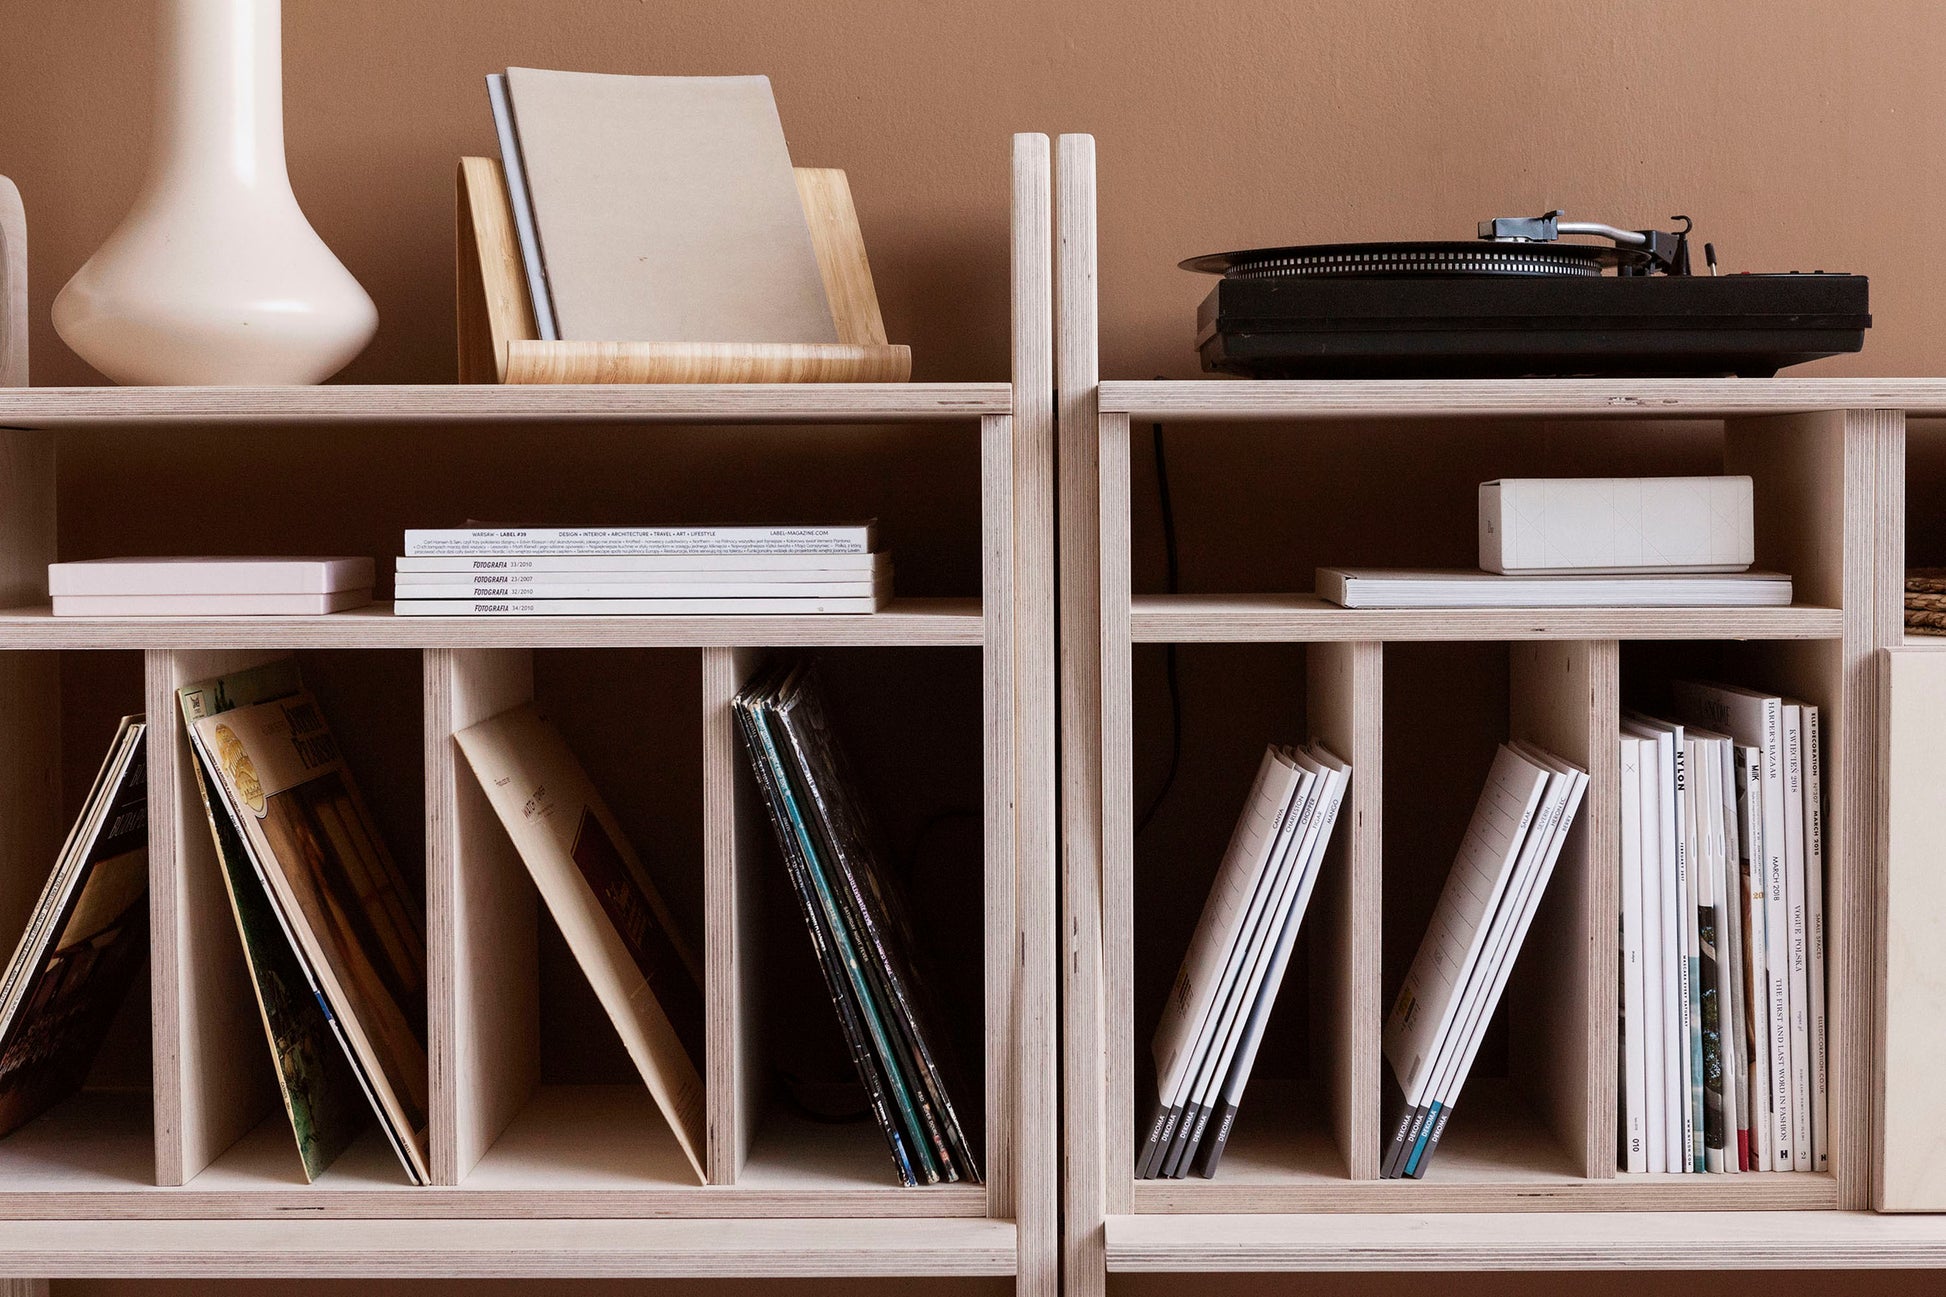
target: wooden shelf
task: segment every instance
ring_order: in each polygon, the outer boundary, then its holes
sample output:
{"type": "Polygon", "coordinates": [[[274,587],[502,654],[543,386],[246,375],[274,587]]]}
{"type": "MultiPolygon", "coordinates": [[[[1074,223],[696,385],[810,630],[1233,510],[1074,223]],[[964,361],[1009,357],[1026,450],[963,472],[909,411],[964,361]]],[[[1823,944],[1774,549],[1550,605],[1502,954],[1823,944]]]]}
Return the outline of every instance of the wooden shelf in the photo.
{"type": "Polygon", "coordinates": [[[1016,1274],[1017,1231],[1011,1220],[951,1219],[900,1222],[895,1228],[873,1220],[772,1220],[726,1223],[706,1220],[282,1220],[12,1222],[0,1235],[0,1275],[42,1277],[322,1278],[327,1277],[519,1278],[674,1278],[860,1276],[1010,1276],[1016,1274]]]}
{"type": "Polygon", "coordinates": [[[1600,1212],[1526,1211],[1485,1213],[1381,1213],[1337,1216],[1117,1215],[1106,1218],[1106,1267],[1112,1272],[1194,1272],[1691,1270],[1928,1268],[1946,1265],[1946,1221],[1925,1217],[1891,1217],[1862,1212],[1814,1211],[1709,1212],[1705,1211],[1600,1212]]]}
{"type": "Polygon", "coordinates": [[[980,599],[898,599],[873,614],[766,616],[475,617],[471,618],[398,617],[387,603],[330,615],[286,617],[54,617],[46,606],[0,611],[0,649],[223,648],[375,648],[821,646],[885,646],[980,645],[985,635],[980,599]]]}
{"type": "Polygon", "coordinates": [[[402,423],[841,423],[961,420],[1012,413],[1011,383],[897,383],[885,384],[615,385],[429,385],[277,387],[117,387],[0,389],[0,428],[52,430],[146,425],[402,423]]]}
{"type": "Polygon", "coordinates": [[[1946,414],[1946,379],[1572,379],[1321,381],[1204,380],[1182,381],[1101,381],[1100,410],[1103,415],[1126,416],[1135,421],[1184,419],[1280,421],[1490,417],[1712,419],[1852,409],[1902,409],[1910,418],[1946,414]]]}
{"type": "Polygon", "coordinates": [[[1131,632],[1134,642],[1278,642],[1352,640],[1517,640],[1550,639],[1759,640],[1834,639],[1844,634],[1843,610],[1799,604],[1780,608],[1677,608],[1349,610],[1309,593],[1232,595],[1138,595],[1132,599],[1131,632]]]}

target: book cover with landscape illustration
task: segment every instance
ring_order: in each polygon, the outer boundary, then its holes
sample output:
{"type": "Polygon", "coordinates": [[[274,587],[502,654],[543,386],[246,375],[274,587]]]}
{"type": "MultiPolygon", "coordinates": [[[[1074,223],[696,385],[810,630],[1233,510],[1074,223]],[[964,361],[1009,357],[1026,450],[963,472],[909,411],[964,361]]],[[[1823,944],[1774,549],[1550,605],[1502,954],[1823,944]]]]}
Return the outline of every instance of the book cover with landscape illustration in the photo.
{"type": "Polygon", "coordinates": [[[323,1009],[337,1030],[395,1148],[416,1182],[429,1181],[426,1142],[429,1079],[426,1046],[426,960],[422,918],[353,781],[315,699],[302,688],[289,696],[200,718],[192,727],[297,956],[310,974],[323,1009]]]}
{"type": "MultiPolygon", "coordinates": [[[[348,1147],[372,1117],[358,1079],[315,994],[229,815],[210,800],[215,775],[206,766],[202,752],[194,746],[191,767],[214,842],[219,868],[237,926],[283,1102],[307,1181],[313,1181],[348,1147]]],[[[294,694],[301,686],[295,662],[282,659],[177,691],[186,725],[208,716],[294,694]]]]}

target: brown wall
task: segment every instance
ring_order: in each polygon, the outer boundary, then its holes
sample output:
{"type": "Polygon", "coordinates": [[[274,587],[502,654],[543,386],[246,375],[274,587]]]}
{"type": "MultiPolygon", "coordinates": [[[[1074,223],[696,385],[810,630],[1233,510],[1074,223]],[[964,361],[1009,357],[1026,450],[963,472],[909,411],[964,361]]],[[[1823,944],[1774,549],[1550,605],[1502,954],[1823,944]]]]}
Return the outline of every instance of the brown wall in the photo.
{"type": "MultiPolygon", "coordinates": [[[[850,171],[892,337],[913,344],[920,378],[1005,376],[1006,136],[1015,130],[1094,132],[1101,163],[1103,369],[1111,376],[1192,375],[1192,312],[1206,285],[1173,265],[1196,253],[1269,242],[1465,236],[1479,218],[1563,206],[1584,217],[1641,225],[1686,211],[1732,269],[1824,269],[1870,273],[1877,321],[1864,355],[1816,367],[1834,374],[1940,373],[1946,354],[1946,270],[1935,213],[1946,209],[1946,7],[1919,0],[1578,0],[1114,0],[945,4],[908,0],[288,0],[286,123],[295,188],[314,223],[379,302],[381,333],[346,379],[435,382],[452,376],[451,172],[457,155],[493,150],[481,75],[512,63],[621,72],[770,74],[797,161],[850,171]]],[[[196,514],[127,508],[147,488],[188,498],[234,460],[234,433],[146,444],[120,434],[72,438],[63,448],[64,555],[180,545],[186,528],[209,548],[340,548],[385,554],[403,521],[519,504],[523,444],[461,435],[405,443],[381,434],[255,447],[256,492],[196,514]],[[312,490],[302,509],[264,509],[277,484],[302,477],[312,490]],[[422,471],[427,456],[451,470],[452,484],[422,471]]],[[[52,294],[121,216],[143,159],[151,16],[140,0],[0,0],[0,172],[18,180],[30,213],[37,383],[98,382],[46,325],[52,294]]],[[[1201,562],[1256,589],[1301,582],[1313,560],[1455,561],[1445,550],[1470,543],[1468,483],[1504,462],[1599,466],[1631,432],[1612,428],[1600,440],[1475,436],[1421,472],[1418,503],[1446,499],[1415,555],[1362,503],[1417,441],[1320,437],[1264,466],[1275,432],[1230,433],[1177,471],[1186,574],[1195,588],[1201,562]],[[1307,530],[1355,553],[1285,544],[1287,496],[1319,466],[1356,477],[1307,530]]],[[[768,435],[748,441],[750,475],[691,476],[709,448],[583,432],[561,447],[553,492],[592,522],[701,498],[722,516],[792,498],[775,480],[834,482],[839,502],[887,515],[915,593],[966,589],[973,572],[970,444],[939,461],[930,438],[903,438],[898,501],[847,467],[870,436],[801,445],[768,435]],[[657,473],[660,484],[617,494],[605,482],[616,462],[657,473]]],[[[1712,449],[1680,436],[1653,442],[1655,463],[1706,470],[1712,449]]],[[[1618,1280],[1470,1285],[1476,1291],[1621,1293],[1618,1280]]],[[[1304,1286],[1325,1295],[1379,1292],[1379,1281],[1344,1279],[1304,1286]]],[[[1154,579],[1152,506],[1140,506],[1145,582],[1154,579]]],[[[1678,1292],[1685,1280],[1630,1278],[1628,1292],[1678,1292]]],[[[1388,1293],[1445,1291],[1431,1279],[1383,1281],[1388,1293]]],[[[64,1293],[128,1292],[123,1286],[72,1284],[64,1293]]],[[[1819,1279],[1801,1291],[1847,1291],[1852,1284],[1819,1279]]],[[[1883,1291],[1921,1291],[1920,1283],[1872,1280],[1883,1291]]]]}
{"type": "MultiPolygon", "coordinates": [[[[1562,206],[1588,217],[1638,225],[1686,211],[1733,269],[1842,269],[1872,274],[1878,323],[1864,357],[1827,366],[1832,373],[1939,373],[1946,342],[1946,266],[1934,217],[1946,204],[1939,129],[1946,120],[1946,8],[1920,0],[1578,0],[1100,0],[1062,4],[1015,0],[956,5],[910,0],[292,0],[286,5],[287,127],[294,184],[314,223],[376,297],[383,321],[378,341],[346,377],[389,382],[450,375],[451,173],[455,156],[493,147],[481,76],[512,63],[625,72],[770,74],[797,160],[850,170],[893,335],[914,345],[921,377],[1001,377],[1005,368],[1004,223],[1006,136],[1017,129],[1094,132],[1103,164],[1104,351],[1110,375],[1192,372],[1189,336],[1202,281],[1172,268],[1189,254],[1272,241],[1466,236],[1479,218],[1562,206]]],[[[122,213],[141,170],[151,17],[143,0],[7,0],[0,8],[0,170],[21,184],[32,225],[37,382],[89,381],[46,325],[46,304],[122,213]]]]}

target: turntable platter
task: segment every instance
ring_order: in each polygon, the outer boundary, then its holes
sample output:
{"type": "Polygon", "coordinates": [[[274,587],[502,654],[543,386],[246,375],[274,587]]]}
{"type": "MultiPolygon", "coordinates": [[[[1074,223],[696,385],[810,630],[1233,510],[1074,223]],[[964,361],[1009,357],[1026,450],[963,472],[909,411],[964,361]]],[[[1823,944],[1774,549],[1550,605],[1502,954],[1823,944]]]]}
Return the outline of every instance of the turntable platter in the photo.
{"type": "Polygon", "coordinates": [[[1240,280],[1323,277],[1441,277],[1504,276],[1562,278],[1597,277],[1614,268],[1640,268],[1648,263],[1648,255],[1638,249],[1555,243],[1451,242],[1350,243],[1233,251],[1181,261],[1180,268],[1240,280]]]}

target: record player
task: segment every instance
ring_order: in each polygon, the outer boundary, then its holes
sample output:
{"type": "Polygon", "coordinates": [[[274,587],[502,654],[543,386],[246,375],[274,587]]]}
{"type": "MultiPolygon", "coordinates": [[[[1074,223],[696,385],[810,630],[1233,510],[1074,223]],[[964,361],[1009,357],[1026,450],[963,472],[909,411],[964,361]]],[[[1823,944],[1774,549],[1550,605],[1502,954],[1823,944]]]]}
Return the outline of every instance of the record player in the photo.
{"type": "Polygon", "coordinates": [[[1477,241],[1339,244],[1259,249],[1194,258],[1181,268],[1222,276],[1199,310],[1198,346],[1204,369],[1261,378],[1367,378],[1558,376],[1769,376],[1786,366],[1861,349],[1870,320],[1865,276],[1821,272],[1719,274],[1714,249],[1704,244],[1707,273],[1692,273],[1688,217],[1677,230],[1628,230],[1600,223],[1569,221],[1558,211],[1537,217],[1481,221],[1477,241]],[[1565,242],[1562,236],[1593,236],[1601,243],[1565,242]]]}

